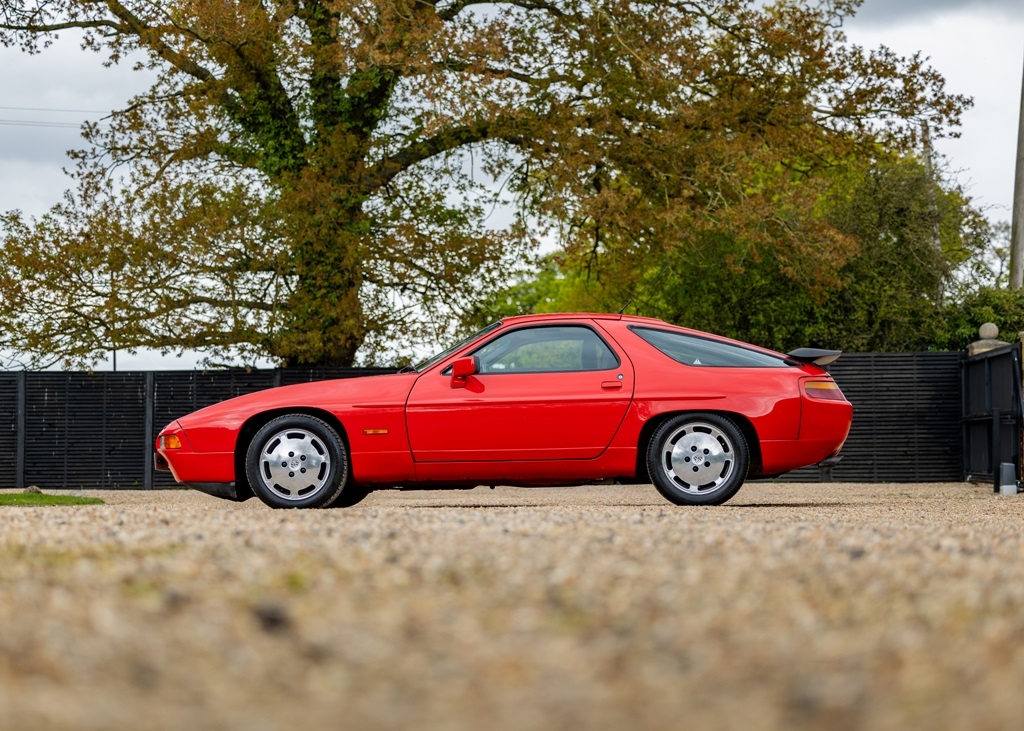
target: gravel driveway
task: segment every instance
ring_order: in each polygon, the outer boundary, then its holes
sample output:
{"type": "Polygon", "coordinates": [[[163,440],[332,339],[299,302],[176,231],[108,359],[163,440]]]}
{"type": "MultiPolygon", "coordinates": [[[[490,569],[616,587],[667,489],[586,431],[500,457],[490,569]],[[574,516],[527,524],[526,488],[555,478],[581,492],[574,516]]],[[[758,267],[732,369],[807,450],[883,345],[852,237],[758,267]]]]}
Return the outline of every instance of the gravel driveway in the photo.
{"type": "Polygon", "coordinates": [[[254,500],[238,505],[189,491],[96,492],[106,506],[0,509],[0,728],[33,730],[287,729],[310,728],[447,730],[624,729],[1011,729],[1024,725],[1024,497],[997,496],[987,487],[966,485],[750,484],[722,508],[676,508],[648,486],[376,493],[353,509],[314,512],[272,511],[254,500]]]}

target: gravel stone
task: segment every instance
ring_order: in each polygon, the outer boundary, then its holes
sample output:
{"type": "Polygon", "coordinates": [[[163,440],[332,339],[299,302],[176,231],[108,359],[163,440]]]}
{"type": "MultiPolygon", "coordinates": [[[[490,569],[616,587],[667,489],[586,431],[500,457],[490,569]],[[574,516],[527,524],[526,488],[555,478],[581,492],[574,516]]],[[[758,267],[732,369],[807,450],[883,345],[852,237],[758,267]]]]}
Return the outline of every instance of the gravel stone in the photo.
{"type": "Polygon", "coordinates": [[[106,505],[4,508],[0,522],[0,729],[126,730],[347,728],[444,730],[629,729],[1004,729],[1024,727],[1024,496],[996,496],[988,485],[750,484],[721,507],[674,507],[646,486],[373,493],[358,506],[342,510],[273,511],[254,500],[239,505],[190,491],[85,491],[106,505]]]}

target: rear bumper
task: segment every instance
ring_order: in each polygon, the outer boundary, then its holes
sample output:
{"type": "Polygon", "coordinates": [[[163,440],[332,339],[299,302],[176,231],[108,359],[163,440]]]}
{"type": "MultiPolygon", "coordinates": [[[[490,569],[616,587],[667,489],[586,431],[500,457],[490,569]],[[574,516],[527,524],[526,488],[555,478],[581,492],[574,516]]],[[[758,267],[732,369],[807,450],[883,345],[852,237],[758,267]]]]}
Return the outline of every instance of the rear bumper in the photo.
{"type": "Polygon", "coordinates": [[[811,465],[825,467],[834,466],[841,458],[841,452],[850,431],[853,415],[853,406],[846,401],[822,400],[804,397],[802,402],[799,438],[795,440],[761,441],[764,474],[780,474],[811,465]]]}

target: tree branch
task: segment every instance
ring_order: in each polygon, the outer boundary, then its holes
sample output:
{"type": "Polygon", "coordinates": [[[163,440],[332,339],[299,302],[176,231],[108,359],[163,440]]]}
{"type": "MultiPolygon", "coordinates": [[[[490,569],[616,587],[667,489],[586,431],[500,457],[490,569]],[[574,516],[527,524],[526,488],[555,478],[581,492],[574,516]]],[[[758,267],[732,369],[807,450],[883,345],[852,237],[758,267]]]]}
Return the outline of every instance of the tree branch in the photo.
{"type": "Polygon", "coordinates": [[[502,140],[511,144],[523,144],[526,137],[501,128],[505,125],[498,121],[483,121],[443,131],[435,136],[416,141],[379,162],[368,170],[359,182],[359,189],[365,195],[371,194],[391,182],[398,174],[418,163],[437,155],[460,147],[487,140],[502,140]]]}
{"type": "Polygon", "coordinates": [[[181,71],[202,81],[211,81],[215,79],[213,72],[176,51],[160,39],[160,35],[129,10],[118,0],[107,0],[107,6],[111,13],[122,20],[126,27],[119,30],[134,34],[142,45],[150,49],[160,57],[181,71]]]}
{"type": "MultiPolygon", "coordinates": [[[[438,16],[444,21],[452,21],[464,8],[475,5],[510,5],[529,10],[543,10],[559,17],[565,17],[566,13],[560,9],[553,3],[540,0],[491,0],[457,0],[446,8],[438,12],[438,16]]],[[[435,7],[439,4],[435,2],[435,7]]]]}

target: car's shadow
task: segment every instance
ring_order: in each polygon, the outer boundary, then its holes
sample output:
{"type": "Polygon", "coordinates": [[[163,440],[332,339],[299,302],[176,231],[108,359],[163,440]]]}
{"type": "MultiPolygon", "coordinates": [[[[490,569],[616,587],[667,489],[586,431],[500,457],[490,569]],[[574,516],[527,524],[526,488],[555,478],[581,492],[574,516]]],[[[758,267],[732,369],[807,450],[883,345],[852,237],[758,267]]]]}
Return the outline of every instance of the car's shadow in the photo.
{"type": "MultiPolygon", "coordinates": [[[[517,508],[546,507],[551,507],[546,505],[536,504],[496,504],[477,504],[457,503],[435,504],[417,504],[413,504],[403,505],[399,506],[405,508],[430,509],[441,509],[462,508],[479,509],[496,508],[500,509],[517,508]]],[[[391,508],[396,506],[387,506],[391,508]]]]}
{"type": "Polygon", "coordinates": [[[554,504],[536,503],[454,503],[415,504],[365,505],[365,507],[395,507],[425,509],[448,509],[457,508],[480,509],[501,509],[567,507],[624,508],[659,508],[667,510],[676,507],[684,510],[690,507],[712,507],[716,509],[757,508],[832,508],[852,507],[854,503],[836,502],[825,502],[821,503],[807,502],[745,503],[730,503],[718,506],[675,506],[669,505],[663,506],[646,503],[597,503],[587,506],[580,505],[568,506],[554,504]]]}
{"type": "Polygon", "coordinates": [[[780,502],[776,503],[731,503],[715,507],[728,508],[822,508],[845,507],[851,507],[855,504],[842,502],[824,502],[820,503],[810,502],[780,502]]]}

